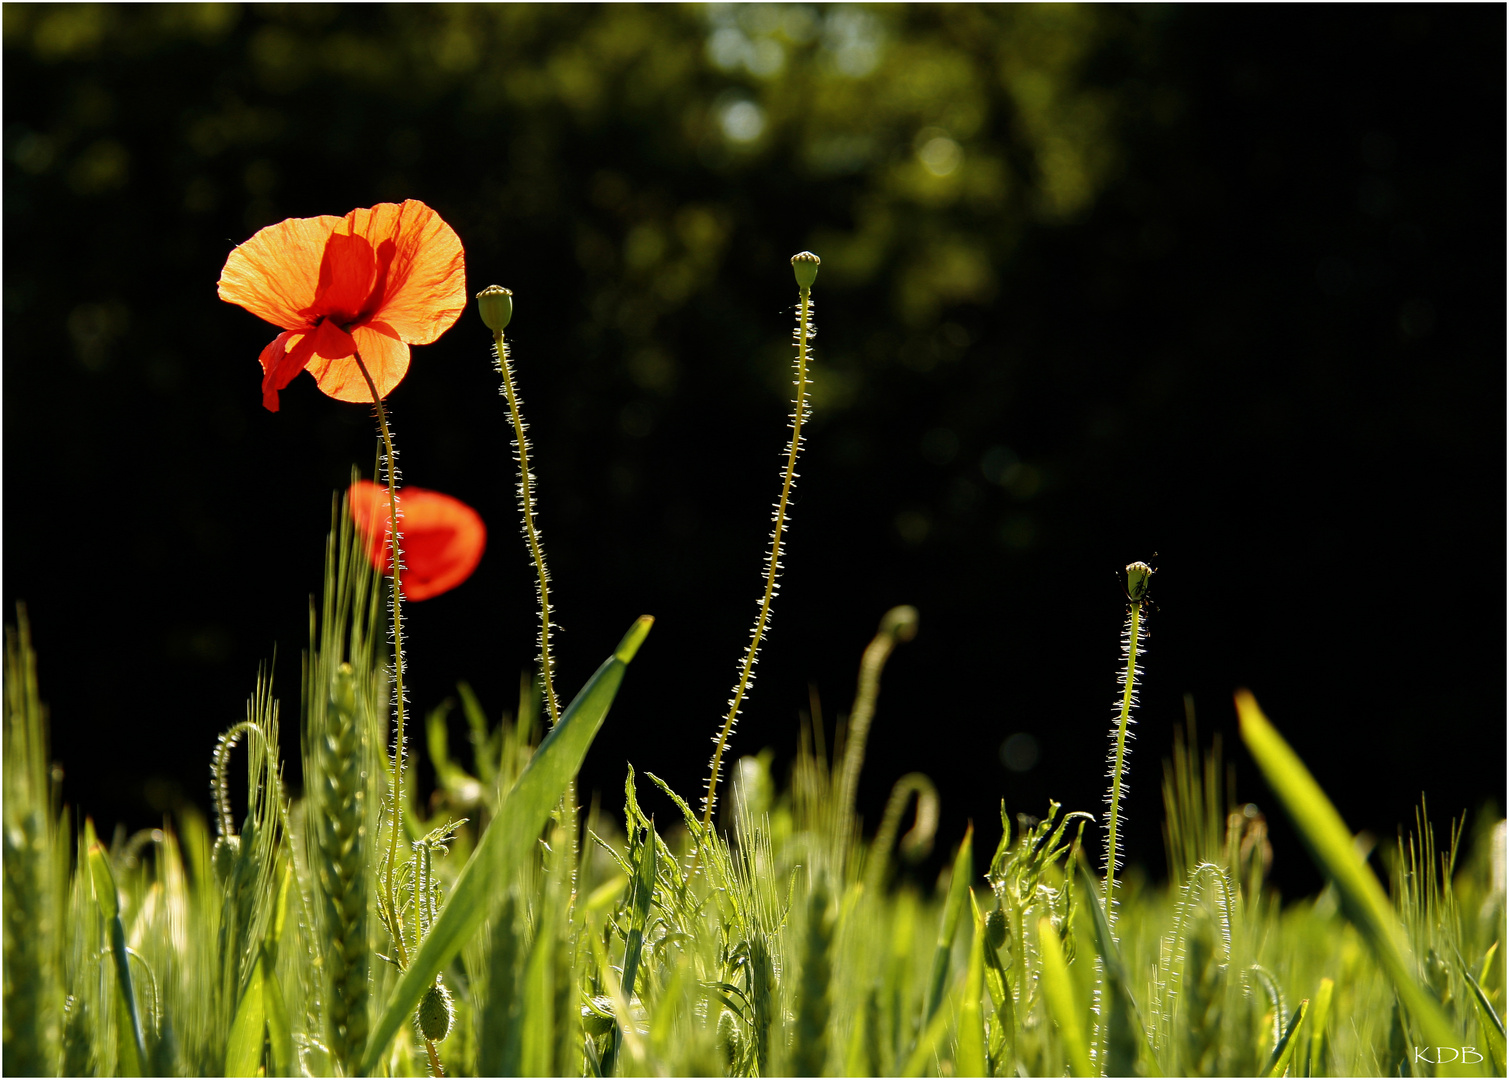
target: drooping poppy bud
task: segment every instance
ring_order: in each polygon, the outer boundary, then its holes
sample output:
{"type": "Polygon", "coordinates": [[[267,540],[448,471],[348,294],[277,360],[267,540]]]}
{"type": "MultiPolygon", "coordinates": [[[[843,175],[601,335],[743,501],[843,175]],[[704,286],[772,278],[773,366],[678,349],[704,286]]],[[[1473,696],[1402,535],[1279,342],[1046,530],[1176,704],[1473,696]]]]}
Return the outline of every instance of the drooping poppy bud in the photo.
{"type": "MultiPolygon", "coordinates": [[[[398,509],[400,540],[402,593],[407,600],[418,601],[434,597],[464,583],[479,563],[486,546],[486,528],[479,514],[469,505],[445,494],[411,486],[399,489],[398,509]]],[[[367,545],[368,554],[374,566],[386,574],[391,574],[390,523],[389,501],[386,487],[364,480],[354,483],[348,493],[350,512],[367,545]]]]}
{"type": "Polygon", "coordinates": [[[511,290],[493,284],[476,295],[481,317],[485,325],[496,334],[503,332],[511,320],[513,306],[511,290]]]}

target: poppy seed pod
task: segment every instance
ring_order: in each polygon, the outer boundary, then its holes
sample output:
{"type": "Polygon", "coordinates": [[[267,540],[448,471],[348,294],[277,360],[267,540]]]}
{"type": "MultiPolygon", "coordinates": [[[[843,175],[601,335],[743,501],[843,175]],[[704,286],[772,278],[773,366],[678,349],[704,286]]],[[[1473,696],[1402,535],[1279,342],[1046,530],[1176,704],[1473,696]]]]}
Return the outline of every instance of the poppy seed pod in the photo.
{"type": "Polygon", "coordinates": [[[495,333],[502,333],[511,320],[513,307],[511,290],[493,284],[477,294],[480,315],[485,325],[495,333]]]}
{"type": "Polygon", "coordinates": [[[800,288],[805,291],[812,287],[820,265],[820,258],[809,251],[804,251],[792,257],[791,261],[797,282],[800,288]]]}

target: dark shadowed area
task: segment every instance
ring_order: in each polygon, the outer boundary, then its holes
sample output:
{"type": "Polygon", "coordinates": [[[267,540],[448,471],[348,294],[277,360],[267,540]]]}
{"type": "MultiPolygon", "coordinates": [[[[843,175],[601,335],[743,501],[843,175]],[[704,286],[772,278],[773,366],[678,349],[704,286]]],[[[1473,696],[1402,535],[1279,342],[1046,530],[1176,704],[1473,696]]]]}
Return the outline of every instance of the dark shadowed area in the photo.
{"type": "MultiPolygon", "coordinates": [[[[916,604],[922,631],[887,668],[859,802],[873,824],[896,777],[920,769],[942,789],[944,839],[973,819],[993,846],[997,810],[1101,809],[1128,561],[1158,565],[1127,817],[1131,860],[1162,873],[1160,763],[1191,701],[1203,736],[1222,734],[1242,799],[1275,810],[1236,736],[1232,690],[1248,686],[1356,828],[1390,838],[1425,792],[1436,822],[1505,799],[1505,12],[1501,6],[1307,8],[664,6],[6,5],[4,9],[4,599],[28,604],[66,797],[102,824],[150,825],[184,799],[206,806],[214,736],[241,716],[261,664],[273,664],[291,762],[310,594],[318,592],[332,494],[377,454],[370,410],[326,398],[302,375],[264,412],[257,355],[276,331],[215,295],[225,255],[263,225],[407,198],[427,201],[462,237],[471,293],[495,282],[514,289],[513,351],[536,451],[542,524],[556,584],[562,686],[579,687],[641,612],[658,620],[588,761],[583,787],[616,810],[626,760],[695,798],[754,610],[788,407],[793,252],[818,252],[815,404],[773,628],[731,753],[791,755],[815,694],[829,733],[851,704],[859,656],[886,608],[916,604]]],[[[483,326],[472,311],[414,361],[389,401],[406,481],[465,499],[487,520],[490,547],[469,583],[409,609],[410,700],[422,715],[468,679],[492,713],[511,710],[534,653],[533,583],[514,509],[508,423],[483,326]]],[[[1288,825],[1273,820],[1277,880],[1290,896],[1318,882],[1288,825]]]]}

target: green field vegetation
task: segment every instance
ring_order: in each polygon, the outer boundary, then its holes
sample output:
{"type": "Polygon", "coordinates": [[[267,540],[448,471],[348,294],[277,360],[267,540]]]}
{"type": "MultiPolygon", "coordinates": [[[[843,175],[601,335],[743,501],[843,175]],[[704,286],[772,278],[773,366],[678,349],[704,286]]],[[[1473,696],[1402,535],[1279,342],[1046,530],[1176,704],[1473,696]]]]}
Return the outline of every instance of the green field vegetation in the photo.
{"type": "Polygon", "coordinates": [[[440,784],[423,812],[412,800],[402,827],[401,926],[412,964],[401,973],[376,900],[390,826],[380,812],[388,687],[380,656],[380,584],[339,517],[304,685],[304,798],[289,800],[276,755],[277,705],[262,685],[214,759],[222,811],[211,821],[187,811],[159,829],[105,839],[58,807],[24,621],[9,640],[5,726],[5,1072],[18,1075],[426,1074],[427,1040],[450,1075],[1433,1075],[1414,1047],[1473,1047],[1465,1072],[1484,1076],[1503,1071],[1503,825],[1480,822],[1469,842],[1459,822],[1439,852],[1423,816],[1390,852],[1392,903],[1351,848],[1330,851],[1321,819],[1307,833],[1331,882],[1319,896],[1281,906],[1267,885],[1263,821],[1225,803],[1220,758],[1181,744],[1164,777],[1171,884],[1154,888],[1133,872],[1118,891],[1115,935],[1109,932],[1090,852],[1094,820],[1050,806],[1042,820],[1004,820],[994,851],[971,835],[949,838],[953,867],[929,890],[895,871],[931,844],[931,783],[905,776],[875,837],[866,842],[838,799],[843,773],[805,738],[788,786],[779,787],[763,754],[738,760],[722,833],[703,832],[699,814],[659,777],[628,773],[622,815],[594,814],[574,847],[559,803],[648,624],[638,624],[543,740],[539,685],[525,684],[517,711],[494,723],[464,686],[460,691],[471,747],[452,756],[444,708],[429,714],[425,741],[440,784]],[[919,798],[915,827],[898,839],[904,801],[919,798]],[[245,764],[227,761],[233,740],[246,749],[245,764]]]}
{"type": "MultiPolygon", "coordinates": [[[[653,620],[641,616],[562,711],[541,681],[525,680],[515,711],[491,715],[467,688],[425,718],[420,740],[438,784],[420,799],[391,684],[387,590],[341,502],[334,507],[322,601],[312,607],[299,717],[303,796],[292,798],[283,781],[277,700],[265,678],[213,753],[213,817],[183,810],[160,828],[108,838],[61,804],[24,612],[7,642],[4,724],[4,1070],[13,1075],[1405,1075],[1504,1074],[1504,824],[1492,814],[1452,823],[1440,840],[1424,813],[1382,855],[1391,869],[1387,894],[1335,809],[1249,695],[1237,694],[1243,741],[1328,882],[1319,896],[1282,905],[1265,879],[1271,856],[1264,818],[1232,800],[1219,750],[1185,735],[1163,772],[1168,885],[1117,869],[1126,737],[1139,676],[1139,628],[1152,568],[1132,563],[1106,834],[1091,813],[1050,803],[1041,819],[1001,816],[1000,828],[936,838],[938,793],[927,776],[901,776],[873,834],[855,814],[854,796],[886,656],[916,630],[914,610],[889,611],[864,654],[851,718],[831,754],[818,727],[803,730],[790,778],[772,775],[770,754],[732,757],[721,805],[714,787],[769,615],[804,414],[808,296],[817,261],[809,256],[797,335],[797,397],[761,605],[700,809],[664,778],[628,771],[621,811],[579,812],[574,779],[653,620]],[[947,847],[946,871],[930,889],[901,871],[936,842],[947,847]],[[459,707],[470,735],[465,750],[450,746],[448,713],[459,707]]],[[[547,587],[523,482],[525,530],[547,587]]],[[[541,620],[541,670],[550,673],[548,617],[541,620]]],[[[511,389],[521,466],[527,445],[511,389]]]]}

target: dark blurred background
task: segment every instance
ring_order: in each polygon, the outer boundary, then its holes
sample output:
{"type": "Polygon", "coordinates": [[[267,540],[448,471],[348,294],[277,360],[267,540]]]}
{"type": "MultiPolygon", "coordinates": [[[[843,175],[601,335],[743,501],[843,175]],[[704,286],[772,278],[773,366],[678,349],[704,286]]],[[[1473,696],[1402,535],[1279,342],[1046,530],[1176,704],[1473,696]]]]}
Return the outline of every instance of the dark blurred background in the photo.
{"type": "MultiPolygon", "coordinates": [[[[915,603],[922,632],[888,667],[859,798],[872,824],[895,777],[920,768],[942,787],[945,840],[973,818],[993,845],[996,809],[1101,808],[1124,601],[1119,568],[1157,553],[1158,573],[1128,812],[1132,859],[1162,874],[1160,763],[1192,699],[1203,736],[1222,732],[1242,796],[1279,817],[1236,737],[1231,690],[1249,686],[1355,827],[1391,837],[1425,792],[1436,820],[1505,799],[1505,11],[1503,7],[622,6],[4,5],[4,598],[28,603],[67,798],[100,820],[147,826],[185,799],[206,807],[209,752],[273,656],[293,779],[299,667],[334,491],[375,458],[370,410],[326,399],[306,377],[288,386],[278,415],[261,409],[257,354],[276,331],[214,294],[229,249],[269,223],[413,197],[435,206],[466,244],[469,290],[504,283],[517,294],[511,337],[536,449],[543,525],[558,598],[562,685],[578,687],[640,612],[659,620],[587,762],[586,784],[616,808],[626,759],[695,797],[754,609],[788,406],[793,252],[818,252],[815,406],[778,606],[734,754],[770,747],[788,764],[814,686],[829,728],[850,707],[858,658],[887,607],[915,603]]],[[[410,609],[411,700],[421,714],[469,680],[493,714],[511,708],[534,651],[533,583],[513,508],[509,434],[484,330],[472,312],[415,360],[390,402],[407,481],[470,501],[490,524],[490,549],[470,583],[410,609]]],[[[1277,879],[1291,896],[1317,882],[1286,823],[1273,821],[1277,879]]]]}

